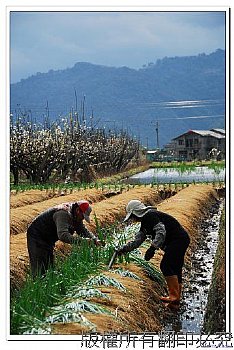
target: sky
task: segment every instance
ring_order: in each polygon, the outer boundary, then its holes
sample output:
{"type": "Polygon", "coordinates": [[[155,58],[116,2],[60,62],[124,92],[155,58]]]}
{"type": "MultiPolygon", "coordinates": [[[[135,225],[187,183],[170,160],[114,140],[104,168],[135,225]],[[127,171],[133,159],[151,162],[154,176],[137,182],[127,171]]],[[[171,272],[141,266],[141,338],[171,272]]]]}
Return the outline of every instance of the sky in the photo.
{"type": "Polygon", "coordinates": [[[126,12],[122,11],[118,12],[51,12],[11,11],[10,16],[10,77],[12,84],[39,72],[47,72],[51,69],[57,70],[71,67],[78,62],[87,62],[95,64],[118,67],[125,66],[136,69],[140,68],[144,65],[166,56],[170,57],[179,56],[196,55],[200,53],[208,54],[219,48],[225,49],[225,13],[214,11],[181,12],[177,10],[176,12],[126,12]]]}

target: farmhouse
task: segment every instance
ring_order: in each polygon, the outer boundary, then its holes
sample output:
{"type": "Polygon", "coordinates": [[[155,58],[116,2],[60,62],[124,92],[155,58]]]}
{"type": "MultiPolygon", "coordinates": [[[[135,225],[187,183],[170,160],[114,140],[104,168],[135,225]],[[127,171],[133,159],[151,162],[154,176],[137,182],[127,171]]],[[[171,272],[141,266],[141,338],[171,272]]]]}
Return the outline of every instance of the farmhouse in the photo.
{"type": "Polygon", "coordinates": [[[210,130],[190,130],[183,134],[173,139],[173,156],[176,158],[187,161],[196,159],[199,160],[210,159],[219,160],[225,158],[225,129],[212,129],[210,130]]]}

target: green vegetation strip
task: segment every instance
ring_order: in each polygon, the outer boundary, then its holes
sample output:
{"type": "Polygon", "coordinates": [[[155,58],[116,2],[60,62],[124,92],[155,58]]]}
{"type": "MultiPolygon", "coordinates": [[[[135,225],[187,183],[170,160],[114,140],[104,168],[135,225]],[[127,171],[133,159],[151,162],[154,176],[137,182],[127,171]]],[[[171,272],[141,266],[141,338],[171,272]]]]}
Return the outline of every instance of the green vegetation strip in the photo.
{"type": "MultiPolygon", "coordinates": [[[[152,181],[150,184],[144,183],[146,184],[135,184],[113,183],[106,184],[95,182],[97,183],[86,183],[78,184],[74,183],[70,184],[56,184],[34,185],[22,184],[16,186],[12,184],[11,189],[12,193],[19,193],[31,190],[51,191],[60,195],[71,194],[76,191],[95,188],[103,191],[107,190],[112,191],[119,191],[121,192],[125,190],[127,191],[133,188],[137,188],[149,186],[153,187],[160,190],[177,189],[177,188],[181,189],[190,185],[190,183],[182,182],[164,182],[158,183],[152,179],[152,181]]],[[[213,185],[215,187],[222,187],[226,184],[223,180],[213,181],[214,182],[207,181],[199,182],[199,184],[213,185]]],[[[216,174],[220,171],[217,169],[216,174]]],[[[195,180],[192,184],[196,184],[195,180]]]]}
{"type": "Polygon", "coordinates": [[[167,286],[165,284],[165,280],[162,273],[157,269],[155,268],[153,264],[145,260],[141,257],[141,254],[137,254],[137,249],[136,251],[131,253],[129,258],[139,266],[143,268],[143,269],[151,279],[158,283],[163,287],[163,286],[167,286]]]}
{"type": "Polygon", "coordinates": [[[110,245],[105,249],[96,247],[84,240],[79,246],[73,245],[71,253],[68,257],[63,260],[60,258],[56,263],[55,269],[50,269],[44,277],[39,277],[34,280],[29,276],[22,289],[14,294],[11,301],[11,334],[19,334],[32,326],[32,320],[36,319],[42,322],[47,314],[49,314],[51,307],[61,302],[61,299],[68,293],[72,286],[77,285],[81,285],[89,275],[97,273],[103,268],[103,266],[108,264],[114,250],[114,247],[110,245]]]}
{"type": "Polygon", "coordinates": [[[16,185],[11,183],[10,189],[13,191],[20,192],[26,191],[34,189],[40,190],[65,191],[69,191],[86,189],[93,188],[102,189],[109,188],[108,185],[110,185],[112,189],[117,189],[122,186],[126,187],[128,185],[120,184],[118,183],[123,179],[129,177],[141,172],[146,171],[149,167],[149,165],[143,165],[123,172],[107,177],[100,178],[95,181],[89,182],[74,182],[76,183],[71,182],[65,183],[66,182],[57,183],[53,183],[35,184],[31,184],[27,182],[16,185]]]}
{"type": "MultiPolygon", "coordinates": [[[[33,279],[29,276],[22,289],[14,293],[11,298],[11,334],[36,334],[49,333],[48,328],[45,328],[45,323],[52,322],[52,320],[62,320],[63,318],[61,311],[66,309],[64,319],[71,320],[79,320],[80,323],[86,322],[85,318],[74,311],[71,306],[74,299],[86,299],[91,296],[104,297],[102,293],[97,288],[101,285],[108,285],[119,289],[125,292],[125,287],[114,278],[105,276],[101,271],[105,270],[114,252],[116,245],[121,245],[126,242],[128,236],[133,234],[133,228],[130,228],[129,232],[119,230],[115,227],[108,227],[102,230],[98,225],[97,230],[100,239],[105,239],[106,244],[105,247],[98,247],[84,239],[80,245],[73,245],[71,252],[68,257],[64,258],[58,257],[54,269],[50,269],[45,276],[33,279]]],[[[80,307],[80,311],[88,308],[100,312],[105,312],[93,304],[85,304],[76,300],[77,303],[76,308],[80,307]]],[[[125,256],[121,256],[117,258],[117,262],[121,263],[130,261],[129,254],[125,256]]],[[[126,275],[131,276],[131,274],[126,272],[126,275]]]]}
{"type": "Polygon", "coordinates": [[[63,191],[63,194],[69,194],[74,192],[72,191],[77,191],[89,189],[95,189],[104,191],[105,190],[110,190],[121,191],[125,189],[129,189],[135,187],[135,185],[131,185],[122,183],[118,183],[113,181],[112,183],[104,183],[101,181],[96,181],[98,182],[84,183],[86,182],[80,183],[66,183],[68,184],[63,183],[57,184],[56,183],[50,184],[42,184],[38,185],[32,184],[27,184],[11,185],[10,190],[14,192],[14,193],[23,192],[27,191],[32,190],[51,191],[49,192],[61,194],[63,191]]]}
{"type": "Polygon", "coordinates": [[[172,168],[176,169],[182,173],[195,170],[199,166],[207,166],[208,168],[214,170],[217,174],[221,170],[225,168],[225,161],[197,161],[195,162],[153,162],[148,165],[146,165],[131,169],[127,171],[116,174],[109,177],[100,178],[93,182],[87,183],[83,182],[79,183],[80,182],[72,183],[73,182],[65,183],[57,183],[34,184],[24,183],[17,185],[10,184],[12,185],[10,187],[11,191],[20,192],[26,191],[34,189],[42,190],[63,191],[70,191],[95,188],[103,190],[107,188],[117,190],[121,190],[127,186],[129,186],[122,183],[121,180],[132,176],[138,173],[145,171],[149,168],[155,168],[172,169],[172,168]]]}
{"type": "Polygon", "coordinates": [[[183,172],[187,171],[191,171],[195,169],[197,167],[201,167],[206,166],[210,169],[216,170],[217,169],[224,169],[225,167],[225,161],[196,161],[192,162],[153,162],[150,164],[150,168],[170,168],[179,169],[177,170],[183,172]]]}

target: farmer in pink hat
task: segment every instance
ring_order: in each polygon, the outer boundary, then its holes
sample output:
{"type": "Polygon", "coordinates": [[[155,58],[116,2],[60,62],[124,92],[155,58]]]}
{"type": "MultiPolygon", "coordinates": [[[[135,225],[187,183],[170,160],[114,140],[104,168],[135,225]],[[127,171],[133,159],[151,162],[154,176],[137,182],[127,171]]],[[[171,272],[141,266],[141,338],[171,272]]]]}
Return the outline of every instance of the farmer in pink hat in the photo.
{"type": "Polygon", "coordinates": [[[49,267],[53,265],[54,258],[53,253],[55,242],[59,240],[66,243],[79,243],[83,237],[93,241],[97,245],[101,244],[96,236],[85,227],[83,220],[90,222],[90,214],[92,209],[88,201],[84,200],[71,203],[66,203],[50,208],[42,213],[34,219],[28,228],[27,233],[27,245],[29,254],[30,264],[33,276],[45,274],[49,267]],[[76,236],[72,235],[76,232],[76,236]]]}

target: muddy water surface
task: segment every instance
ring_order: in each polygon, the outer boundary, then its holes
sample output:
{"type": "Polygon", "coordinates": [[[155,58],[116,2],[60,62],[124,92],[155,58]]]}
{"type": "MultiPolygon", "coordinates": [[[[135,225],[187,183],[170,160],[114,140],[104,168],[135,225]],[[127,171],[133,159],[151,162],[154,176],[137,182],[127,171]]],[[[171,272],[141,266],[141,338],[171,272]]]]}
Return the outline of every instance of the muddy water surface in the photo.
{"type": "Polygon", "coordinates": [[[206,305],[207,303],[208,293],[211,281],[214,259],[218,243],[218,236],[220,219],[223,206],[223,201],[221,201],[211,208],[210,216],[202,222],[201,228],[201,240],[197,250],[192,258],[192,265],[190,271],[184,271],[184,278],[185,282],[184,284],[182,301],[180,311],[168,316],[165,320],[164,331],[171,331],[197,334],[202,332],[203,323],[206,305]]]}

